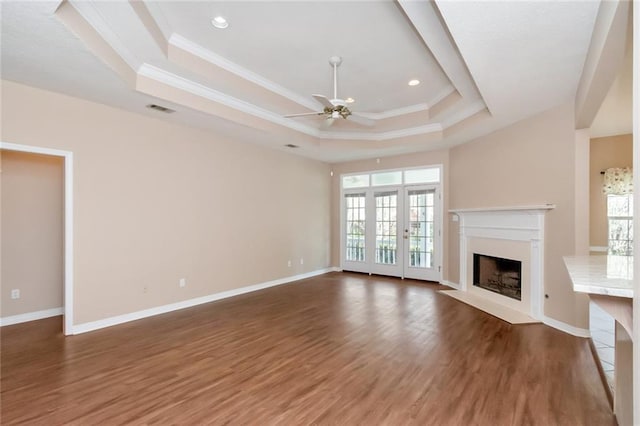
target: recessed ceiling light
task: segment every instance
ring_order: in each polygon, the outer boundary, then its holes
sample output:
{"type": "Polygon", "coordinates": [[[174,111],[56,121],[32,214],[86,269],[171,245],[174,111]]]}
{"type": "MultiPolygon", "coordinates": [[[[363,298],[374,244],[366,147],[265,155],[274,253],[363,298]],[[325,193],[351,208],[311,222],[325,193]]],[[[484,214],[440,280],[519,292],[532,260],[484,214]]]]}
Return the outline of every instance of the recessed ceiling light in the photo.
{"type": "Polygon", "coordinates": [[[228,21],[222,16],[215,16],[211,21],[212,25],[217,28],[222,29],[226,29],[229,25],[228,21]]]}
{"type": "Polygon", "coordinates": [[[348,103],[353,103],[356,101],[352,98],[350,97],[346,99],[345,102],[348,103]]]}
{"type": "Polygon", "coordinates": [[[413,79],[408,82],[409,87],[410,86],[416,86],[420,84],[420,81],[416,79],[413,79]]]}

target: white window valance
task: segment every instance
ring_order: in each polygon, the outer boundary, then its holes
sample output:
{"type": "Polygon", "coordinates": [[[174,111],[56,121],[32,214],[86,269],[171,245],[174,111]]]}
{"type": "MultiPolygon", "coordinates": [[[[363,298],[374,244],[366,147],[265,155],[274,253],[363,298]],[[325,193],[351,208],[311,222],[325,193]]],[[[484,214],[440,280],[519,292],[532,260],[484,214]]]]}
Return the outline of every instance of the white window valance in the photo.
{"type": "Polygon", "coordinates": [[[624,168],[609,168],[604,173],[603,193],[607,194],[624,195],[633,193],[633,176],[632,169],[628,167],[624,168]]]}

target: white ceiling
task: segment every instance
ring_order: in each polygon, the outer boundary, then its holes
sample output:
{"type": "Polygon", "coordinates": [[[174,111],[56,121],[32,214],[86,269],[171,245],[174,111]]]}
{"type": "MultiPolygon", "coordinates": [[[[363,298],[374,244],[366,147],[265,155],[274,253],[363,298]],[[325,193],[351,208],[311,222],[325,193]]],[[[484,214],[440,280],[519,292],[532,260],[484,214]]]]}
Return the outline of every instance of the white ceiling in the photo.
{"type": "Polygon", "coordinates": [[[287,143],[301,145],[296,154],[333,162],[436,149],[461,143],[559,104],[574,100],[599,5],[599,1],[563,2],[511,1],[510,2],[400,1],[208,2],[162,1],[154,2],[2,2],[2,78],[110,105],[167,120],[208,129],[217,134],[280,149],[287,143]],[[283,114],[314,111],[321,107],[310,95],[318,92],[331,98],[332,80],[328,58],[334,54],[344,57],[338,72],[340,98],[354,97],[356,101],[350,108],[374,120],[375,125],[367,128],[342,119],[330,128],[324,128],[319,117],[288,119],[283,114]],[[225,31],[214,28],[209,21],[217,13],[226,16],[231,24],[225,31]],[[168,116],[146,109],[144,105],[154,102],[177,110],[168,116]],[[406,83],[415,77],[423,83],[411,88],[406,83]]]}

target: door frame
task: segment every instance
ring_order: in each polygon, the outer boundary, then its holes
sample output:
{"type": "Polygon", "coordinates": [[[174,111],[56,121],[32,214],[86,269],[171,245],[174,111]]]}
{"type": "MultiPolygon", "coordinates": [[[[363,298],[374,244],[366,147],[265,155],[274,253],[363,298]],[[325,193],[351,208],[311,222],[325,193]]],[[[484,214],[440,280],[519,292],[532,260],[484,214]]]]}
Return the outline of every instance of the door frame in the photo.
{"type": "MultiPolygon", "coordinates": [[[[444,243],[444,196],[445,192],[444,171],[444,165],[443,163],[425,165],[390,169],[385,169],[362,171],[343,173],[338,176],[339,180],[340,195],[339,208],[340,212],[339,216],[340,260],[340,269],[344,271],[345,263],[345,240],[344,236],[345,228],[345,220],[344,197],[345,193],[362,191],[366,192],[378,188],[385,188],[386,186],[369,186],[344,189],[342,185],[344,176],[365,175],[396,171],[402,171],[437,168],[439,171],[439,183],[423,183],[409,184],[403,183],[399,185],[390,185],[387,187],[392,187],[399,186],[403,192],[408,188],[429,185],[438,186],[440,195],[438,211],[439,215],[438,225],[440,230],[440,238],[438,238],[437,248],[439,252],[438,278],[436,282],[442,282],[444,267],[444,263],[447,257],[443,251],[444,243]]],[[[404,267],[400,278],[404,279],[404,267]]],[[[372,274],[373,272],[356,271],[372,274]]]]}
{"type": "MultiPolygon", "coordinates": [[[[434,234],[434,269],[437,268],[436,272],[437,282],[442,282],[443,246],[443,227],[444,223],[443,216],[444,213],[442,195],[442,182],[435,184],[417,184],[405,185],[403,189],[405,215],[404,220],[407,221],[409,212],[409,202],[408,193],[412,190],[433,190],[434,192],[436,207],[434,210],[434,223],[438,228],[438,234],[434,234]]],[[[404,239],[403,249],[404,254],[407,258],[403,270],[403,278],[406,277],[406,268],[410,267],[407,263],[410,255],[410,248],[404,239]]],[[[409,277],[407,278],[425,280],[422,278],[417,278],[409,277]]]]}
{"type": "Polygon", "coordinates": [[[63,333],[66,335],[73,335],[73,300],[74,276],[73,215],[73,152],[55,149],[10,143],[0,141],[0,149],[3,150],[46,155],[64,158],[64,232],[63,236],[64,252],[64,281],[63,290],[64,294],[63,299],[64,304],[63,333]]]}

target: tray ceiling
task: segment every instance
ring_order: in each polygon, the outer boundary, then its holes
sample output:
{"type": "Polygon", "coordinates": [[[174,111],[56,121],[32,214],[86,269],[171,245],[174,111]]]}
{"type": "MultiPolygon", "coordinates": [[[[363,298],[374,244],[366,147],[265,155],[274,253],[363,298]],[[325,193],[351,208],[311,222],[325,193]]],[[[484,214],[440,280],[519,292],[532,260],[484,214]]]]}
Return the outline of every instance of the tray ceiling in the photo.
{"type": "Polygon", "coordinates": [[[295,153],[331,162],[437,149],[458,144],[559,104],[573,100],[588,49],[599,3],[595,1],[573,2],[431,2],[421,1],[287,2],[79,1],[55,2],[2,2],[2,70],[3,78],[214,131],[224,136],[282,149],[286,143],[300,146],[295,153]],[[336,54],[344,59],[338,70],[338,96],[355,98],[349,108],[374,122],[369,128],[341,118],[326,128],[321,117],[283,118],[287,114],[319,111],[323,107],[310,96],[316,93],[332,98],[332,70],[327,59],[336,54]],[[177,112],[167,115],[145,109],[150,102],[173,108],[177,112]],[[211,19],[219,14],[228,19],[229,27],[223,30],[211,26],[211,19]],[[408,86],[409,79],[420,79],[421,85],[408,86]]]}

